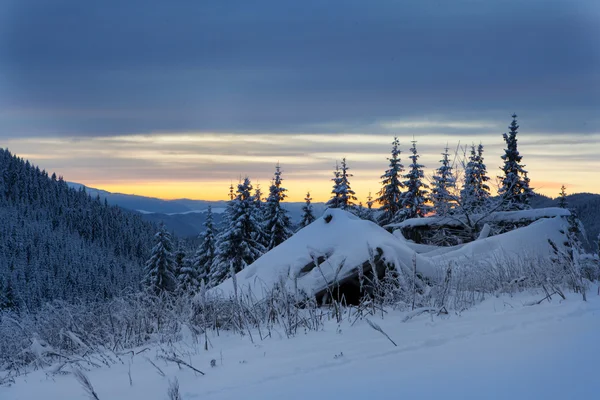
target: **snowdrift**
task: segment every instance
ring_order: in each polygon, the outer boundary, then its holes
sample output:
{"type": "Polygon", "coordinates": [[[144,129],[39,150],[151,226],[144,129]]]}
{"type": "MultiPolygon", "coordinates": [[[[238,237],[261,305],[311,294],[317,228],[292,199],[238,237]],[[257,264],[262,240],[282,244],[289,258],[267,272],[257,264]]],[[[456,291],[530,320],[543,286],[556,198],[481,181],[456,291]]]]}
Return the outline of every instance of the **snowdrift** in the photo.
{"type": "MultiPolygon", "coordinates": [[[[477,221],[478,225],[483,226],[484,224],[503,223],[533,222],[544,218],[567,217],[571,215],[570,211],[566,209],[554,207],[547,208],[513,211],[499,211],[488,214],[474,214],[470,216],[471,221],[477,221]]],[[[428,227],[461,227],[468,223],[466,216],[460,214],[446,217],[436,217],[416,218],[408,219],[400,223],[386,225],[386,228],[399,229],[405,228],[428,227]]]]}
{"type": "MultiPolygon", "coordinates": [[[[416,260],[416,270],[424,276],[433,276],[435,268],[427,259],[417,254],[403,242],[373,222],[363,220],[345,211],[333,209],[325,212],[323,216],[265,255],[236,275],[237,291],[250,292],[259,300],[277,285],[283,284],[290,291],[299,290],[310,296],[323,297],[328,287],[357,279],[361,266],[365,274],[375,271],[381,276],[386,265],[411,274],[414,256],[416,260]]],[[[230,278],[211,290],[207,294],[230,296],[234,294],[234,281],[230,278]]]]}
{"type": "Polygon", "coordinates": [[[495,236],[482,239],[458,246],[446,248],[442,248],[421,254],[437,265],[448,265],[452,260],[458,264],[467,263],[471,265],[478,263],[488,263],[528,261],[543,259],[547,260],[555,254],[549,242],[550,239],[560,250],[566,251],[568,224],[566,217],[541,218],[527,226],[495,236]]]}

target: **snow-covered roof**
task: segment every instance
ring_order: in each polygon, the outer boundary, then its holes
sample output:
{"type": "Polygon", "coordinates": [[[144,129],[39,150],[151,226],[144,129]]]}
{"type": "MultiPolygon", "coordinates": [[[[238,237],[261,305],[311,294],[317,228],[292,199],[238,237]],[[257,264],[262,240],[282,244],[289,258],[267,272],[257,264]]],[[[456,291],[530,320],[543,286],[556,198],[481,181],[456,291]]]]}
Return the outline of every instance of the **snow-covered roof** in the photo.
{"type": "MultiPolygon", "coordinates": [[[[494,222],[515,222],[527,220],[534,221],[543,218],[565,217],[570,215],[569,209],[557,208],[547,208],[513,211],[502,211],[490,213],[489,215],[481,214],[474,214],[470,216],[470,221],[476,221],[480,224],[494,222]]],[[[459,214],[446,217],[429,217],[408,219],[400,223],[386,225],[387,228],[410,228],[430,226],[463,226],[466,222],[466,216],[459,214]]]]}
{"type": "MultiPolygon", "coordinates": [[[[297,288],[311,295],[318,293],[334,282],[339,281],[356,273],[359,266],[369,260],[369,249],[376,253],[375,248],[382,249],[382,259],[400,269],[411,271],[413,258],[416,254],[417,270],[425,276],[431,276],[434,272],[434,268],[428,260],[417,254],[404,243],[373,222],[362,220],[350,213],[337,209],[326,210],[324,215],[280,245],[267,253],[236,275],[238,290],[246,292],[250,289],[257,298],[261,298],[276,285],[283,282],[289,290],[294,290],[295,281],[297,277],[297,288]],[[305,269],[314,259],[321,256],[326,259],[320,263],[320,268],[305,269]]],[[[234,293],[233,280],[229,278],[208,293],[228,296],[234,293]]]]}

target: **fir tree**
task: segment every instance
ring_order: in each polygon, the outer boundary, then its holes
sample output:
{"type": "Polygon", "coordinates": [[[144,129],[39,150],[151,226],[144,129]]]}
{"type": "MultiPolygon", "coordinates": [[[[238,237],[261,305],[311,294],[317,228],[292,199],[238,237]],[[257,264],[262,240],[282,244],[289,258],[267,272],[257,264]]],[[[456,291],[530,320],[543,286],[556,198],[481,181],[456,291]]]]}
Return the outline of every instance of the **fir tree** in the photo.
{"type": "Polygon", "coordinates": [[[409,167],[408,173],[404,175],[405,180],[403,184],[408,190],[402,194],[402,208],[399,212],[399,220],[412,218],[423,217],[432,210],[428,203],[428,190],[429,186],[423,182],[424,175],[423,168],[425,167],[417,162],[419,157],[416,146],[416,141],[412,141],[411,154],[411,163],[409,167]]]}
{"type": "Polygon", "coordinates": [[[490,188],[487,183],[490,179],[487,175],[487,170],[483,156],[484,148],[482,144],[479,144],[476,149],[474,143],[471,147],[471,152],[468,163],[466,164],[464,174],[464,183],[460,193],[461,203],[463,210],[470,213],[480,211],[485,207],[489,200],[490,196],[490,188]]]}
{"type": "Polygon", "coordinates": [[[201,243],[197,250],[193,261],[193,265],[198,274],[198,281],[208,284],[211,273],[211,267],[215,259],[216,247],[216,232],[213,220],[212,208],[209,204],[206,214],[206,219],[204,223],[204,231],[201,235],[201,243]]]}
{"type": "Polygon", "coordinates": [[[284,193],[288,190],[282,187],[282,172],[278,163],[276,169],[272,183],[270,187],[265,213],[265,222],[266,220],[265,232],[268,238],[267,250],[270,250],[282,243],[294,234],[291,228],[291,221],[286,210],[282,207],[281,202],[288,196],[284,193]]]}
{"type": "Polygon", "coordinates": [[[254,200],[255,206],[260,213],[262,210],[263,205],[262,192],[260,188],[260,184],[257,184],[254,195],[254,200]]]}
{"type": "Polygon", "coordinates": [[[181,243],[181,241],[175,257],[178,284],[177,291],[181,293],[194,293],[198,291],[200,287],[200,283],[198,271],[194,262],[186,257],[186,254],[181,243]]]}
{"type": "Polygon", "coordinates": [[[164,224],[161,223],[158,231],[155,236],[155,245],[152,250],[152,254],[146,265],[144,281],[145,286],[155,294],[159,294],[165,291],[171,291],[175,290],[177,283],[175,273],[175,263],[173,255],[173,247],[171,237],[164,224]]]}
{"type": "Polygon", "coordinates": [[[267,220],[267,209],[268,205],[263,200],[263,194],[258,183],[253,197],[253,210],[254,218],[262,224],[262,229],[258,229],[254,234],[254,238],[257,242],[261,244],[266,248],[268,248],[270,240],[270,236],[266,230],[267,220]]]}
{"type": "Polygon", "coordinates": [[[313,222],[314,222],[315,218],[313,212],[313,208],[311,203],[312,199],[310,195],[310,192],[307,192],[305,199],[305,204],[302,209],[302,215],[300,225],[300,229],[309,225],[313,222]]]}
{"type": "Polygon", "coordinates": [[[391,157],[389,159],[389,167],[381,177],[382,187],[378,194],[377,202],[380,204],[378,223],[382,226],[393,222],[402,206],[402,194],[401,190],[405,187],[401,180],[404,167],[401,162],[400,156],[401,154],[399,139],[395,136],[392,145],[391,157]]]}
{"type": "Polygon", "coordinates": [[[355,193],[351,188],[349,180],[353,175],[348,172],[349,168],[346,161],[346,158],[343,158],[341,163],[339,184],[338,188],[339,196],[339,208],[347,211],[351,211],[355,205],[354,201],[358,200],[355,193]]]}
{"type": "Polygon", "coordinates": [[[456,204],[454,193],[456,186],[456,180],[453,174],[449,159],[448,147],[447,146],[442,154],[441,166],[437,169],[433,178],[433,185],[431,198],[433,203],[433,208],[437,216],[443,216],[448,214],[456,204]]]}
{"type": "Polygon", "coordinates": [[[503,137],[506,144],[505,154],[501,156],[504,162],[502,169],[505,176],[498,177],[503,180],[498,194],[502,196],[505,210],[525,209],[529,207],[529,200],[533,193],[529,186],[530,181],[527,175],[528,173],[524,168],[525,166],[521,164],[522,157],[518,151],[517,140],[518,127],[517,120],[517,114],[512,114],[513,119],[509,128],[509,133],[504,133],[503,137]]]}
{"type": "Polygon", "coordinates": [[[238,185],[236,197],[227,204],[226,217],[227,224],[218,238],[216,254],[211,269],[211,277],[210,281],[212,285],[217,285],[233,273],[237,273],[252,263],[266,251],[265,247],[255,239],[257,231],[262,229],[260,223],[256,218],[254,211],[254,199],[251,194],[252,188],[250,180],[246,177],[244,181],[238,185]]]}
{"type": "Polygon", "coordinates": [[[340,208],[341,201],[340,198],[341,176],[341,172],[339,168],[339,164],[336,162],[334,173],[334,178],[330,179],[334,182],[332,192],[331,191],[332,197],[326,202],[325,206],[327,209],[332,208],[340,208]]]}
{"type": "Polygon", "coordinates": [[[567,197],[566,188],[564,185],[562,185],[559,199],[559,207],[565,209],[569,208],[568,207],[567,197]]]}

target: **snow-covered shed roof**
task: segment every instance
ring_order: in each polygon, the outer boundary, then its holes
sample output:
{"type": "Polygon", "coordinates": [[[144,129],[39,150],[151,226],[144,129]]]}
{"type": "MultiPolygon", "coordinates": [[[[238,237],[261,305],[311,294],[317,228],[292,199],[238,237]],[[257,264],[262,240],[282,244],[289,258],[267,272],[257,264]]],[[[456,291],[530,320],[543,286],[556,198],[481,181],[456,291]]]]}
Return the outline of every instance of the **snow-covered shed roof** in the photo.
{"type": "MultiPolygon", "coordinates": [[[[250,289],[257,299],[263,298],[276,284],[284,283],[288,290],[293,291],[297,279],[297,288],[309,295],[314,295],[336,282],[358,273],[359,267],[369,261],[370,254],[377,253],[376,249],[381,250],[381,259],[392,265],[398,270],[412,271],[413,257],[416,257],[416,270],[425,276],[432,276],[434,268],[428,260],[417,254],[404,243],[373,222],[362,220],[350,213],[337,209],[326,210],[323,216],[298,232],[289,239],[264,255],[236,275],[238,290],[246,292],[250,289]],[[313,260],[321,257],[320,268],[315,267],[313,260]]],[[[233,280],[229,278],[212,290],[208,294],[222,294],[226,296],[234,294],[233,280]]]]}

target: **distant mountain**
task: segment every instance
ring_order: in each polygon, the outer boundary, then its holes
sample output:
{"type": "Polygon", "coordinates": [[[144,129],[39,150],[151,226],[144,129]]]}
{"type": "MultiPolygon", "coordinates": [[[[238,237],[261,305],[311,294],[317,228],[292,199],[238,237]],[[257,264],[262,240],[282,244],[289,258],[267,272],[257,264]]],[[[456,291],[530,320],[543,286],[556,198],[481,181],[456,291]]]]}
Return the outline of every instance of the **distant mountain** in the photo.
{"type": "MultiPolygon", "coordinates": [[[[108,192],[103,190],[87,187],[78,183],[69,182],[69,186],[78,189],[84,186],[87,193],[94,197],[99,196],[101,200],[105,199],[109,204],[114,205],[140,213],[143,219],[156,223],[163,222],[170,231],[183,238],[196,236],[202,232],[208,206],[212,206],[215,223],[218,227],[221,221],[221,213],[226,209],[227,201],[213,201],[182,199],[170,200],[108,192]]],[[[289,213],[290,217],[294,223],[300,223],[304,202],[284,202],[283,206],[289,213]]],[[[325,209],[324,203],[313,203],[313,210],[316,217],[320,217],[325,209]]]]}
{"type": "MultiPolygon", "coordinates": [[[[209,201],[184,199],[170,200],[108,192],[103,190],[86,187],[86,191],[93,197],[98,195],[102,200],[106,199],[109,204],[119,206],[123,208],[139,212],[145,220],[157,223],[164,222],[167,227],[177,235],[181,237],[193,237],[201,233],[205,217],[205,212],[210,204],[215,214],[215,224],[219,224],[221,220],[219,213],[225,209],[227,201],[209,201]]],[[[588,242],[587,247],[591,250],[596,250],[597,237],[600,232],[600,194],[580,193],[567,196],[569,207],[574,209],[585,226],[588,242]]],[[[558,200],[542,195],[536,195],[532,201],[533,208],[558,207],[558,200]]],[[[302,212],[303,202],[283,202],[284,207],[288,210],[293,221],[299,223],[302,212]]],[[[316,217],[321,216],[325,209],[324,203],[313,203],[314,212],[316,217]]],[[[72,188],[79,188],[84,185],[76,183],[68,183],[72,188]]]]}

